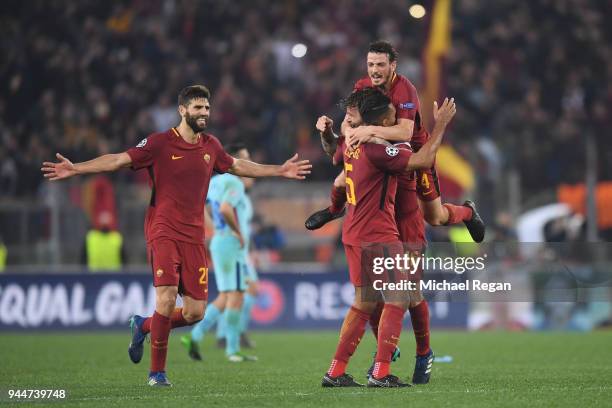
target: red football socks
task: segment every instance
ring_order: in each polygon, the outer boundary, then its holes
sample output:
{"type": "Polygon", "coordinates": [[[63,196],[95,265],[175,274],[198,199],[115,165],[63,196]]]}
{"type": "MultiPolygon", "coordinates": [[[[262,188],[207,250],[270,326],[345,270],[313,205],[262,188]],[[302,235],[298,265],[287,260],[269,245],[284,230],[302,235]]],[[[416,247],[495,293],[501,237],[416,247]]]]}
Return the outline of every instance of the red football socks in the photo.
{"type": "Polygon", "coordinates": [[[343,325],[340,332],[340,336],[336,352],[327,374],[332,377],[337,377],[345,373],[346,365],[358,346],[365,331],[366,325],[369,319],[369,314],[351,306],[345,317],[343,325]]]}
{"type": "Polygon", "coordinates": [[[345,207],[346,199],[346,187],[338,187],[332,186],[331,193],[331,201],[332,205],[329,208],[331,213],[337,213],[341,211],[345,207]]]}
{"type": "Polygon", "coordinates": [[[171,319],[155,312],[150,319],[151,321],[150,328],[151,326],[151,372],[165,371],[165,367],[168,343],[168,339],[171,328],[171,319]]]}
{"type": "Polygon", "coordinates": [[[454,204],[444,203],[443,206],[447,208],[449,216],[447,221],[445,225],[451,225],[460,223],[466,221],[471,220],[473,213],[472,209],[466,206],[452,205],[454,204]]]}
{"type": "MultiPolygon", "coordinates": [[[[182,314],[182,308],[175,308],[170,317],[171,323],[171,327],[172,329],[191,325],[192,323],[187,322],[184,318],[182,314]]],[[[151,331],[151,327],[152,317],[147,317],[143,323],[142,328],[143,333],[148,333],[151,331]]]]}
{"type": "Polygon", "coordinates": [[[380,320],[384,305],[384,302],[378,302],[376,308],[372,313],[369,320],[370,326],[375,338],[378,339],[378,332],[380,320]]]}
{"type": "Polygon", "coordinates": [[[151,327],[152,317],[147,317],[143,323],[142,328],[142,332],[146,334],[150,332],[151,331],[151,327]]]}
{"type": "Polygon", "coordinates": [[[423,356],[428,354],[430,350],[429,312],[429,308],[426,300],[424,300],[416,306],[409,309],[416,343],[416,354],[419,356],[423,356]]]}
{"type": "Polygon", "coordinates": [[[175,308],[173,312],[170,317],[171,323],[171,327],[172,329],[191,325],[191,323],[187,322],[184,318],[182,314],[182,308],[175,308]]]}
{"type": "Polygon", "coordinates": [[[394,352],[400,337],[405,310],[397,306],[390,304],[385,304],[380,321],[378,336],[378,345],[373,374],[374,378],[379,379],[386,377],[390,371],[390,363],[394,352]]]}

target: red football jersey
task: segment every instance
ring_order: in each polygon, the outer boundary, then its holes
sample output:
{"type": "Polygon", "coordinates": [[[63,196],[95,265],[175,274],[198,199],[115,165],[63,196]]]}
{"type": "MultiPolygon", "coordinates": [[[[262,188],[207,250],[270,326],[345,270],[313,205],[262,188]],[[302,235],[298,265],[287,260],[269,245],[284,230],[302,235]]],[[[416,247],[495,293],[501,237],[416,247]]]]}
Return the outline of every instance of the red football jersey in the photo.
{"type": "MultiPolygon", "coordinates": [[[[418,207],[416,187],[415,171],[407,173],[403,173],[397,177],[398,181],[395,208],[396,219],[408,214],[412,214],[418,207]]],[[[395,147],[412,151],[411,145],[405,142],[394,144],[395,147]]]]}
{"type": "MultiPolygon", "coordinates": [[[[396,216],[400,216],[413,213],[418,207],[416,191],[416,187],[415,172],[407,173],[403,172],[397,176],[397,191],[395,199],[395,212],[396,216]]],[[[343,144],[345,139],[342,135],[338,140],[337,148],[334,153],[333,162],[336,165],[340,165],[344,160],[344,151],[343,144]]],[[[407,149],[412,151],[411,147],[409,143],[404,142],[393,145],[401,149],[407,149]]]]}
{"type": "Polygon", "coordinates": [[[412,152],[408,150],[386,145],[367,143],[360,146],[357,150],[350,152],[346,150],[346,145],[343,140],[339,148],[343,152],[344,168],[346,176],[346,189],[348,209],[347,215],[343,225],[343,243],[356,246],[372,243],[394,242],[399,240],[399,235],[396,223],[394,206],[397,187],[397,179],[395,175],[405,172],[406,165],[412,152]]]}
{"type": "Polygon", "coordinates": [[[233,158],[225,152],[219,140],[212,135],[201,133],[196,144],[190,144],[183,139],[174,127],[166,132],[151,134],[136,146],[127,150],[132,160],[132,169],[148,168],[152,190],[151,200],[145,219],[145,236],[148,242],[163,237],[185,242],[203,244],[204,240],[204,205],[213,171],[224,173],[233,165],[233,158]]]}

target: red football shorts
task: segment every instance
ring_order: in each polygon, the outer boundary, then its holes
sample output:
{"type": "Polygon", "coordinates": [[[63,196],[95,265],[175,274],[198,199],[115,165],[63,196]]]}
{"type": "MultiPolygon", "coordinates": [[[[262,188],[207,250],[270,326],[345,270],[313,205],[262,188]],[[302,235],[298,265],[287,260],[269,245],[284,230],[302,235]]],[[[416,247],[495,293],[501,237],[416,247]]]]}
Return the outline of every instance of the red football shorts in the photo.
{"type": "Polygon", "coordinates": [[[425,224],[422,211],[417,207],[415,210],[408,213],[400,214],[396,213],[395,218],[398,229],[401,242],[408,248],[411,250],[422,250],[426,244],[425,231],[425,224]]]}
{"type": "Polygon", "coordinates": [[[198,300],[208,300],[208,262],[204,245],[182,242],[164,238],[160,238],[148,244],[148,254],[149,262],[152,267],[154,286],[178,286],[179,294],[188,296],[198,300]]]}
{"type": "Polygon", "coordinates": [[[397,255],[403,255],[404,250],[401,242],[393,242],[389,243],[379,243],[360,246],[345,244],[344,245],[349,271],[350,281],[356,287],[372,286],[373,280],[381,279],[380,275],[374,273],[374,269],[376,258],[393,258],[397,255]]]}
{"type": "Polygon", "coordinates": [[[417,180],[416,181],[416,186],[418,197],[423,201],[432,201],[440,196],[440,189],[439,182],[435,168],[433,165],[430,169],[426,170],[417,170],[416,173],[417,180]]]}

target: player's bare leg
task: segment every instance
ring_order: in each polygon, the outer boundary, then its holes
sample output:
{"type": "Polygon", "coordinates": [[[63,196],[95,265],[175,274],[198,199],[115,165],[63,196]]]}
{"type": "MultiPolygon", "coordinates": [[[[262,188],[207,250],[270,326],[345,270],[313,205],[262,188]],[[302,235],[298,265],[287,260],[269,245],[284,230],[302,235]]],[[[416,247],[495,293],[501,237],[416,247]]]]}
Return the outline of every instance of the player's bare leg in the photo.
{"type": "Polygon", "coordinates": [[[334,181],[330,195],[332,205],[309,216],[305,223],[305,227],[310,230],[316,230],[332,220],[342,217],[345,213],[346,193],[346,177],[343,171],[341,172],[334,181]]]}
{"type": "Polygon", "coordinates": [[[362,338],[371,313],[375,310],[377,303],[373,297],[368,296],[367,290],[372,290],[368,287],[355,287],[355,298],[351,307],[347,312],[340,333],[339,340],[335,354],[328,371],[323,378],[322,383],[322,387],[347,387],[364,386],[355,381],[353,377],[346,373],[346,367],[350,358],[353,354],[362,338]]]}
{"type": "Polygon", "coordinates": [[[420,205],[425,219],[429,225],[434,226],[452,225],[464,222],[475,242],[483,242],[485,231],[485,225],[476,210],[475,204],[471,201],[467,201],[461,206],[448,203],[442,204],[440,197],[430,201],[419,200],[420,205]]]}

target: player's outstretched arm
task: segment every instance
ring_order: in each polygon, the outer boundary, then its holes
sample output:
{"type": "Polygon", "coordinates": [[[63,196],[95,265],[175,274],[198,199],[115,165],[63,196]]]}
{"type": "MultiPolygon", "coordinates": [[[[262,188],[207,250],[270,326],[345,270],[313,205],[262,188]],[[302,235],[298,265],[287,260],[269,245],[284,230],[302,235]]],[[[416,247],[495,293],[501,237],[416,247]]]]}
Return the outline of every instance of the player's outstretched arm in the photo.
{"type": "Polygon", "coordinates": [[[44,177],[52,181],[65,179],[76,175],[102,172],[115,171],[123,167],[129,166],[132,162],[131,158],[127,153],[123,153],[103,155],[88,161],[74,164],[69,160],[57,152],[56,156],[59,162],[43,162],[41,170],[44,174],[44,177]]]}
{"type": "Polygon", "coordinates": [[[305,176],[311,173],[312,166],[308,160],[298,160],[298,155],[297,153],[282,165],[265,165],[242,159],[235,159],[232,167],[230,167],[229,172],[234,175],[258,178],[259,177],[283,177],[293,179],[305,179],[305,176]]]}
{"type": "Polygon", "coordinates": [[[435,124],[431,136],[427,142],[418,152],[411,155],[408,161],[406,169],[408,171],[430,168],[433,164],[437,151],[440,146],[446,127],[450,122],[456,113],[456,106],[453,98],[450,99],[446,98],[439,109],[436,101],[434,101],[433,114],[435,120],[435,124]]]}

